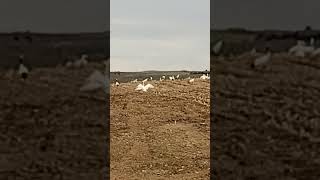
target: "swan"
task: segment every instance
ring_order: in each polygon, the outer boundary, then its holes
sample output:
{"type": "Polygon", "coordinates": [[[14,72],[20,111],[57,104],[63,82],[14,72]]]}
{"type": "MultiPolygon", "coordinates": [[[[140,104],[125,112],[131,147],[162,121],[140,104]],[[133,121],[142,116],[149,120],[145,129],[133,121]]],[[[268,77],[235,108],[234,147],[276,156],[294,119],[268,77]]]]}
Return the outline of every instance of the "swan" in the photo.
{"type": "Polygon", "coordinates": [[[82,55],[80,59],[75,62],[74,65],[76,67],[82,67],[88,64],[87,57],[89,57],[85,54],[83,55],[82,55]]]}
{"type": "Polygon", "coordinates": [[[171,80],[175,80],[174,76],[170,76],[169,79],[171,80]]]}
{"type": "Polygon", "coordinates": [[[146,91],[150,88],[154,88],[154,86],[150,84],[148,84],[144,86],[143,84],[139,84],[136,88],[135,90],[137,90],[135,91],[141,90],[145,92],[148,92],[146,91]]]}
{"type": "Polygon", "coordinates": [[[216,43],[212,49],[215,54],[219,54],[219,53],[221,50],[223,43],[223,42],[221,39],[220,41],[216,43]]]}
{"type": "Polygon", "coordinates": [[[252,68],[256,68],[254,67],[265,65],[271,58],[271,53],[269,49],[267,47],[267,54],[260,57],[254,60],[254,61],[251,65],[252,68]]]}
{"type": "Polygon", "coordinates": [[[256,54],[256,50],[257,49],[253,48],[250,53],[251,55],[255,55],[256,54]]]}
{"type": "Polygon", "coordinates": [[[204,74],[199,78],[203,80],[209,79],[211,78],[207,75],[204,74]]]}
{"type": "Polygon", "coordinates": [[[192,83],[194,82],[194,79],[195,78],[191,79],[187,82],[192,83]]]}
{"type": "Polygon", "coordinates": [[[145,82],[149,79],[147,78],[142,81],[144,85],[144,81],[145,82]]]}
{"type": "Polygon", "coordinates": [[[18,73],[21,77],[24,81],[28,76],[29,71],[27,67],[21,62],[24,60],[20,59],[19,62],[20,62],[19,66],[18,73]]]}
{"type": "Polygon", "coordinates": [[[121,85],[120,84],[116,78],[115,82],[116,80],[115,85],[117,86],[121,85]]]}
{"type": "Polygon", "coordinates": [[[96,70],[86,79],[86,83],[80,88],[80,91],[93,91],[98,89],[103,88],[103,89],[107,94],[107,90],[108,88],[109,82],[107,78],[107,76],[103,75],[100,71],[96,70]]]}

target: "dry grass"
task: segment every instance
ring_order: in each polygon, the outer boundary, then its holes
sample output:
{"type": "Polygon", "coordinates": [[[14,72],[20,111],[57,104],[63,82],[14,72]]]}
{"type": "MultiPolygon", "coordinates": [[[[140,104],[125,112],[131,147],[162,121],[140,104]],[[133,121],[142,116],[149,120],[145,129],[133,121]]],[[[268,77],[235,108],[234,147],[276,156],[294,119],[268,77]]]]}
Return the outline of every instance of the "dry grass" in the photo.
{"type": "Polygon", "coordinates": [[[138,83],[125,83],[118,87],[114,86],[111,89],[111,179],[177,179],[192,180],[209,179],[209,144],[210,132],[209,105],[210,101],[209,92],[209,81],[202,81],[199,79],[190,85],[187,81],[151,81],[155,88],[147,92],[139,92],[134,90],[138,83]]]}

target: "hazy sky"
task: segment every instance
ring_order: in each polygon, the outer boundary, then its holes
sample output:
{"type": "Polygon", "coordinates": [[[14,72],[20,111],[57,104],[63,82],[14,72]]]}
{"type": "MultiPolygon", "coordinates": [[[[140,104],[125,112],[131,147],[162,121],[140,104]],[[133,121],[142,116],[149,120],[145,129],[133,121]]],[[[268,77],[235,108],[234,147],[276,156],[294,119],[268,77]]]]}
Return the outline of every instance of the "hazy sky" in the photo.
{"type": "Polygon", "coordinates": [[[320,17],[320,0],[308,0],[306,1],[296,0],[230,0],[211,0],[211,24],[217,28],[239,27],[243,27],[251,29],[293,29],[295,30],[304,29],[306,25],[311,25],[315,29],[320,29],[320,22],[318,17],[320,17]]]}
{"type": "Polygon", "coordinates": [[[109,0],[29,0],[25,1],[17,0],[2,0],[0,3],[0,31],[23,31],[29,29],[30,31],[45,32],[89,32],[104,31],[108,29],[109,23],[109,0]]]}
{"type": "Polygon", "coordinates": [[[210,36],[209,32],[210,26],[210,0],[115,0],[111,0],[111,22],[110,26],[111,30],[111,50],[110,48],[111,57],[110,61],[111,71],[133,71],[156,70],[202,70],[209,69],[209,46],[210,36]]]}

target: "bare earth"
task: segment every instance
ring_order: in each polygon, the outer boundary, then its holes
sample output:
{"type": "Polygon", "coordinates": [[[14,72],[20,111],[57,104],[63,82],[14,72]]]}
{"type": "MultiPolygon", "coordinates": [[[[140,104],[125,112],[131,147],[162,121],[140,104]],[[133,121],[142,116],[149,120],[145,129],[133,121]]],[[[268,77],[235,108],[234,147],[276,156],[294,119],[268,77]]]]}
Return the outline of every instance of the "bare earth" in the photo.
{"type": "Polygon", "coordinates": [[[111,152],[110,156],[111,166],[111,180],[150,179],[171,179],[196,180],[209,179],[210,155],[210,99],[209,80],[204,81],[197,79],[191,86],[186,80],[176,81],[155,81],[149,82],[156,87],[146,92],[134,91],[138,83],[124,83],[117,87],[115,86],[111,87],[111,144],[111,152]]]}
{"type": "Polygon", "coordinates": [[[104,70],[104,65],[102,64],[91,64],[87,67],[83,69],[67,69],[63,67],[55,68],[44,68],[34,69],[25,83],[15,77],[11,80],[3,78],[5,71],[1,70],[0,107],[0,179],[31,179],[70,180],[74,179],[81,180],[86,180],[90,179],[94,180],[101,179],[107,174],[106,164],[107,150],[108,146],[107,141],[108,112],[107,108],[108,101],[102,90],[91,93],[80,92],[79,89],[87,77],[95,69],[99,69],[104,70]]]}
{"type": "Polygon", "coordinates": [[[271,62],[264,68],[256,70],[250,68],[250,58],[230,59],[219,60],[213,57],[211,61],[214,76],[212,86],[214,104],[212,116],[212,152],[211,156],[213,164],[212,175],[213,179],[223,179],[227,180],[240,179],[281,179],[285,180],[302,179],[315,180],[320,178],[320,111],[319,106],[320,88],[319,84],[320,70],[320,59],[304,59],[277,54],[272,57],[271,62]]]}

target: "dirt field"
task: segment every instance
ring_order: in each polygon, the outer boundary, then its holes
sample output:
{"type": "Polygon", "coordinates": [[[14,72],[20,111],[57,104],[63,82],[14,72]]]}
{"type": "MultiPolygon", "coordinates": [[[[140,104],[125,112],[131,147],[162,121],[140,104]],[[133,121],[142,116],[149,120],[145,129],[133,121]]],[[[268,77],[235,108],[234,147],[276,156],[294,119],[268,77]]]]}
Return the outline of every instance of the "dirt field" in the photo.
{"type": "Polygon", "coordinates": [[[111,152],[110,157],[111,165],[111,180],[150,179],[172,179],[195,180],[209,179],[210,155],[209,147],[210,139],[210,121],[209,106],[210,102],[209,91],[209,80],[203,81],[198,79],[191,85],[186,81],[151,81],[155,88],[147,92],[139,92],[134,90],[139,83],[126,83],[111,88],[111,152]]]}
{"type": "Polygon", "coordinates": [[[0,148],[0,179],[32,179],[69,180],[74,179],[91,180],[101,179],[107,172],[106,166],[108,121],[108,100],[102,90],[100,91],[89,93],[79,91],[80,86],[84,83],[84,79],[88,77],[94,69],[104,70],[104,64],[91,64],[87,67],[83,69],[67,69],[63,67],[55,68],[43,68],[35,69],[31,72],[30,77],[25,83],[17,79],[8,80],[3,77],[5,70],[0,71],[1,76],[0,83],[0,148]]]}
{"type": "Polygon", "coordinates": [[[229,59],[219,60],[213,57],[211,61],[213,75],[211,87],[214,93],[212,99],[213,103],[212,112],[212,146],[211,153],[212,163],[212,179],[288,179],[305,179],[311,180],[320,178],[320,111],[318,99],[320,92],[319,80],[320,76],[320,59],[303,59],[281,55],[275,55],[265,69],[254,70],[250,68],[250,58],[244,58],[235,60],[229,59]]]}

